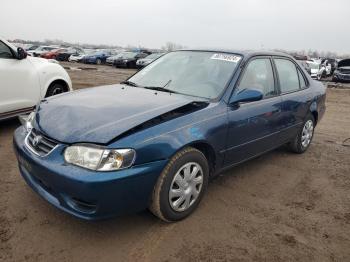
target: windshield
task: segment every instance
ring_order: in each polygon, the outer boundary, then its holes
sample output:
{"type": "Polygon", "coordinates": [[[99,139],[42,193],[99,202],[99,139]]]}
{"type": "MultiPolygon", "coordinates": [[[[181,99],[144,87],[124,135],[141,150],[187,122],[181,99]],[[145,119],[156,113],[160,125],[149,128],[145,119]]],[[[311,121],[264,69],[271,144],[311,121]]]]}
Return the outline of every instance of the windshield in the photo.
{"type": "Polygon", "coordinates": [[[241,59],[241,56],[233,54],[196,51],[177,51],[166,54],[130,78],[129,81],[141,87],[162,87],[182,94],[212,99],[216,98],[221,94],[241,59]]]}
{"type": "Polygon", "coordinates": [[[123,58],[134,58],[137,54],[138,53],[130,52],[124,52],[120,54],[119,53],[118,57],[123,58]]]}
{"type": "Polygon", "coordinates": [[[44,47],[40,50],[49,51],[57,49],[56,47],[44,47]]]}
{"type": "Polygon", "coordinates": [[[92,55],[90,56],[97,56],[105,54],[106,53],[102,51],[98,51],[90,54],[92,55]]]}
{"type": "Polygon", "coordinates": [[[29,51],[35,50],[39,47],[37,46],[32,46],[26,50],[29,51]]]}

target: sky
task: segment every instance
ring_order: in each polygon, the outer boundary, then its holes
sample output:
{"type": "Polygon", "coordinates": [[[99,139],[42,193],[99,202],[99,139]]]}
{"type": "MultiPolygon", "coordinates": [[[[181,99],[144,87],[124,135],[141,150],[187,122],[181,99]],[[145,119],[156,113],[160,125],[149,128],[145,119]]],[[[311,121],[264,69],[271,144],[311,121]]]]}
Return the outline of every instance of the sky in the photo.
{"type": "Polygon", "coordinates": [[[159,48],[169,41],[191,48],[264,49],[305,50],[332,51],[341,54],[350,53],[350,33],[349,29],[350,21],[350,0],[200,0],[101,0],[17,0],[15,1],[2,1],[0,8],[0,35],[8,39],[42,40],[49,39],[57,39],[77,43],[102,44],[125,46],[129,45],[153,48],[159,48]]]}

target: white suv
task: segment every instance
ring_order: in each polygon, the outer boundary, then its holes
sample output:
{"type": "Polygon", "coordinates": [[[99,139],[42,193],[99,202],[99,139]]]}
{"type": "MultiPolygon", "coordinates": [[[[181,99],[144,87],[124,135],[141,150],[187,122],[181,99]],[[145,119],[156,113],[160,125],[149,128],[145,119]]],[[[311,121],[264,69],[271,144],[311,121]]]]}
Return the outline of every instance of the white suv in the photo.
{"type": "Polygon", "coordinates": [[[62,66],[49,60],[27,56],[26,52],[21,48],[16,48],[5,40],[0,38],[0,120],[13,117],[22,114],[32,111],[37,103],[43,98],[72,90],[72,84],[69,76],[62,66]]]}

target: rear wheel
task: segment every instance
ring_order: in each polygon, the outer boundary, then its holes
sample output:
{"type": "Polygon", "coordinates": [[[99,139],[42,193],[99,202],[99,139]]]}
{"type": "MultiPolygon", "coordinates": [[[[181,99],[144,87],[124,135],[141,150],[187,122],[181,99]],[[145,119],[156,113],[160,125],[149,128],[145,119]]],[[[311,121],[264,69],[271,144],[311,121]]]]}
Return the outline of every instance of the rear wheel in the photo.
{"type": "Polygon", "coordinates": [[[97,65],[100,65],[102,63],[101,59],[97,59],[96,62],[97,65]]]}
{"type": "Polygon", "coordinates": [[[305,152],[311,144],[314,132],[315,122],[314,117],[310,114],[309,114],[304,122],[303,126],[300,129],[300,130],[294,139],[289,143],[289,147],[293,152],[298,153],[300,154],[305,152]]]}
{"type": "Polygon", "coordinates": [[[203,154],[198,150],[194,148],[189,147],[180,151],[174,156],[172,158],[162,172],[158,180],[154,190],[150,209],[152,213],[161,219],[168,222],[177,221],[185,218],[191,214],[198,206],[206,190],[208,184],[209,170],[207,160],[203,154]]]}

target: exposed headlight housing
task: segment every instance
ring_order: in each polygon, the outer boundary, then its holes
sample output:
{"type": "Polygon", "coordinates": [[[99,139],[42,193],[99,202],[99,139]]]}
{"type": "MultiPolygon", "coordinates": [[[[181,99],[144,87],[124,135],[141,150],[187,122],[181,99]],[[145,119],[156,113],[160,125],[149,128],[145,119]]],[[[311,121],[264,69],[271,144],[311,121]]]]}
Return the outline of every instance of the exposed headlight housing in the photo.
{"type": "Polygon", "coordinates": [[[71,164],[92,170],[99,171],[110,171],[122,169],[130,167],[134,162],[136,155],[135,150],[131,149],[107,149],[101,148],[85,145],[72,145],[74,146],[67,147],[64,152],[64,157],[66,162],[71,164]]]}

